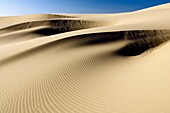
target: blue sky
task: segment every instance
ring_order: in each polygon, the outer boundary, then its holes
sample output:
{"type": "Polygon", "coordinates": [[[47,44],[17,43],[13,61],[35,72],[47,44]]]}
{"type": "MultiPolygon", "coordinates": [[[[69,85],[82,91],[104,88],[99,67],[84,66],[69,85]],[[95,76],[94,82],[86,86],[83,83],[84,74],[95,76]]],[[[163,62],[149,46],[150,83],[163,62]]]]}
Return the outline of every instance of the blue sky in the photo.
{"type": "Polygon", "coordinates": [[[132,11],[149,7],[157,5],[166,3],[170,3],[170,0],[0,0],[0,16],[5,15],[16,15],[35,14],[55,13],[114,13],[123,12],[132,11]]]}

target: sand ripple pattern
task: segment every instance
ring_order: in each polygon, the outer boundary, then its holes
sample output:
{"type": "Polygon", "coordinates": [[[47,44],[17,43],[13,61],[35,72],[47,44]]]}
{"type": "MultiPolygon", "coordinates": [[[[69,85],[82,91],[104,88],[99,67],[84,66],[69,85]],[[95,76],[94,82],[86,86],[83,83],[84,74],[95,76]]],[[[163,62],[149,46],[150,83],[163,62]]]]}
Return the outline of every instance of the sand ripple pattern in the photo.
{"type": "MultiPolygon", "coordinates": [[[[169,113],[170,109],[170,73],[169,68],[170,64],[169,59],[170,51],[169,47],[170,31],[169,29],[138,29],[134,30],[129,27],[125,30],[117,29],[123,27],[118,24],[111,28],[110,21],[106,22],[106,19],[100,18],[96,19],[92,16],[88,18],[84,16],[76,15],[28,15],[30,16],[12,17],[8,17],[7,22],[14,19],[16,22],[11,22],[7,27],[7,25],[0,28],[0,113],[169,113]],[[15,20],[19,19],[21,21],[19,22],[15,20]]],[[[113,15],[113,19],[118,17],[113,15]]]]}

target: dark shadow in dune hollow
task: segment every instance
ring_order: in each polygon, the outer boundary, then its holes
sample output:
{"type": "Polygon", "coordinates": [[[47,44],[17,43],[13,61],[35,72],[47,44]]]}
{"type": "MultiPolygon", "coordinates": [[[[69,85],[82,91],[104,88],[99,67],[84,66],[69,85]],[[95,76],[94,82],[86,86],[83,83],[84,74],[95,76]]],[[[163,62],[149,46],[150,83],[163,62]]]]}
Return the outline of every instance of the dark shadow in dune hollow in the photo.
{"type": "Polygon", "coordinates": [[[47,20],[33,21],[27,22],[16,24],[2,28],[0,29],[0,33],[7,33],[17,31],[28,29],[44,26],[52,27],[48,29],[48,32],[45,28],[45,34],[42,30],[42,33],[41,30],[36,33],[38,33],[43,34],[47,36],[60,33],[71,31],[84,29],[97,27],[102,26],[104,26],[101,24],[105,24],[100,22],[95,21],[81,20],[65,19],[50,19],[52,20],[47,20]]]}
{"type": "Polygon", "coordinates": [[[137,31],[129,31],[124,33],[124,38],[127,40],[131,40],[135,42],[133,42],[128,44],[124,47],[117,51],[116,54],[124,56],[135,56],[139,55],[148,50],[158,46],[170,40],[170,30],[139,30],[137,31]]]}
{"type": "Polygon", "coordinates": [[[81,39],[82,41],[77,44],[76,47],[86,46],[99,44],[103,44],[108,43],[115,42],[123,40],[128,40],[130,41],[128,44],[114,52],[114,54],[124,56],[136,56],[141,54],[148,50],[158,46],[166,42],[170,39],[170,30],[137,30],[133,31],[123,31],[115,32],[99,33],[89,34],[81,36],[76,36],[78,37],[77,40],[81,39]]]}
{"type": "Polygon", "coordinates": [[[85,41],[80,45],[86,45],[86,46],[90,45],[101,44],[113,42],[123,40],[124,34],[123,32],[111,32],[109,33],[97,33],[88,35],[84,35],[83,38],[87,40],[85,41]]]}
{"type": "Polygon", "coordinates": [[[33,32],[33,33],[42,35],[47,36],[49,36],[62,33],[67,32],[69,31],[63,28],[58,29],[60,28],[42,28],[44,29],[40,29],[33,32]]]}
{"type": "MultiPolygon", "coordinates": [[[[61,51],[72,49],[89,46],[92,45],[100,44],[104,44],[112,42],[116,42],[124,40],[128,40],[132,41],[123,47],[117,50],[118,51],[113,51],[114,55],[127,56],[135,56],[139,55],[148,50],[151,48],[157,47],[158,46],[166,42],[170,39],[170,30],[151,30],[143,31],[145,30],[141,30],[139,31],[125,31],[115,32],[99,33],[89,34],[76,36],[63,39],[51,42],[26,51],[20,53],[13,56],[11,56],[1,61],[0,62],[0,66],[4,64],[6,64],[12,61],[19,60],[20,58],[29,57],[29,55],[37,54],[38,52],[43,51],[49,49],[53,47],[58,47],[61,45],[72,42],[74,44],[67,47],[63,48],[63,50],[61,51]],[[135,32],[141,32],[145,35],[133,35],[134,33],[135,32]],[[135,36],[135,38],[133,37],[132,36],[135,36]]],[[[37,31],[48,35],[51,34],[53,34],[57,31],[53,30],[49,32],[51,33],[47,32],[52,29],[47,29],[47,31],[37,31]]]]}
{"type": "Polygon", "coordinates": [[[151,49],[150,48],[147,44],[145,44],[141,46],[138,46],[134,43],[136,42],[129,44],[127,45],[115,52],[117,55],[126,56],[136,56],[141,54],[147,50],[151,49]]]}

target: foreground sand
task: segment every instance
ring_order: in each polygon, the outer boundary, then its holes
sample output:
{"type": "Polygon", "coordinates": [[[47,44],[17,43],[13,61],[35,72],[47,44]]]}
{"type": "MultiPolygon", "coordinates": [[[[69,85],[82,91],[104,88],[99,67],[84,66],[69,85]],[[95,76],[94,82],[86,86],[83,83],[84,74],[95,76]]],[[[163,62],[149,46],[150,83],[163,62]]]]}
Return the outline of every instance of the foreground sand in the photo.
{"type": "Polygon", "coordinates": [[[97,15],[57,15],[53,14],[43,15],[32,15],[13,17],[0,17],[0,113],[170,113],[170,62],[169,58],[170,54],[170,43],[168,43],[170,36],[170,3],[156,7],[129,13],[97,15]]]}

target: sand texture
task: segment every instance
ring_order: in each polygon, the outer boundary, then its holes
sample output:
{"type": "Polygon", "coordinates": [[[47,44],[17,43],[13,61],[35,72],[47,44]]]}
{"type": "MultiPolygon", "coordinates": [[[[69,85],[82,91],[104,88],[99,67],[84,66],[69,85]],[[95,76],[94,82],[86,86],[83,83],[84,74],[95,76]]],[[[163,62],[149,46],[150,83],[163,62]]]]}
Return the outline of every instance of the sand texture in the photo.
{"type": "Polygon", "coordinates": [[[0,113],[170,113],[170,30],[170,4],[165,4],[159,6],[132,12],[116,14],[67,14],[63,15],[51,14],[28,15],[22,16],[0,17],[0,113]]]}

